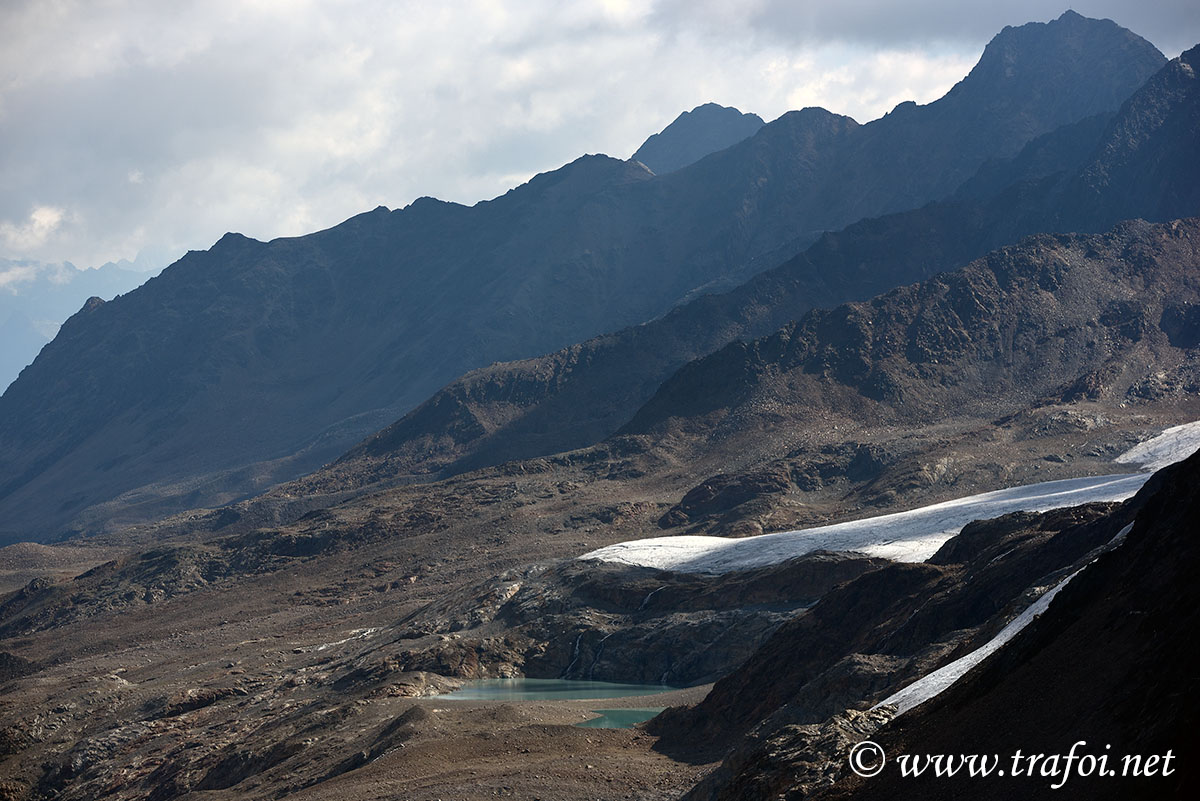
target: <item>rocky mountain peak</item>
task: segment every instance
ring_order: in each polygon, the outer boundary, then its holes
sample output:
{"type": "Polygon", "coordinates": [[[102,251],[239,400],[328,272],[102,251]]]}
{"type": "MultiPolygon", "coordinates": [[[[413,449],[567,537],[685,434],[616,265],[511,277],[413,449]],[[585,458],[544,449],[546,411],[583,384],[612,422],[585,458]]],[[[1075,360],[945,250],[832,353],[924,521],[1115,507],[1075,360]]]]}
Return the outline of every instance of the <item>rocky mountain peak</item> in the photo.
{"type": "Polygon", "coordinates": [[[650,136],[632,156],[632,160],[643,163],[656,174],[664,174],[683,168],[708,155],[737,143],[756,133],[765,123],[757,114],[744,113],[735,108],[721,106],[711,102],[682,113],[660,133],[650,136]]]}
{"type": "Polygon", "coordinates": [[[502,197],[509,199],[551,197],[558,195],[582,196],[610,187],[636,182],[652,177],[643,165],[630,161],[624,161],[602,154],[586,154],[555,170],[537,174],[526,183],[511,190],[502,197]]]}
{"type": "Polygon", "coordinates": [[[1032,81],[1052,80],[1044,100],[1058,99],[1070,103],[1086,102],[1111,109],[1167,61],[1162,53],[1147,40],[1107,19],[1099,20],[1085,17],[1069,10],[1057,19],[1046,23],[1031,22],[1017,27],[1007,26],[989,42],[976,66],[946,97],[951,98],[968,94],[982,99],[996,92],[1002,96],[1021,91],[1032,81]],[[1079,82],[1088,76],[1093,80],[1079,82]]]}

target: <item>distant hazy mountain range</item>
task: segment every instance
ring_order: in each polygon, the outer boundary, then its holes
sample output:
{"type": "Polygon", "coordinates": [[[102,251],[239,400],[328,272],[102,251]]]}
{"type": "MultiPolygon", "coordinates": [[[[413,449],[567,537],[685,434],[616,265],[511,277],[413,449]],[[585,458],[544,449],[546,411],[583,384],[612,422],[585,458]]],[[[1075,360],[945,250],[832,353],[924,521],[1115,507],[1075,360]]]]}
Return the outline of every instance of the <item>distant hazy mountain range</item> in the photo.
{"type": "MultiPolygon", "coordinates": [[[[1123,135],[1087,119],[1113,113],[1166,62],[1152,45],[1117,25],[1068,13],[1054,22],[1005,29],[989,44],[977,66],[943,98],[924,107],[909,103],[867,125],[817,108],[789,113],[726,149],[662,176],[637,163],[590,155],[473,208],[424,198],[401,210],[376,209],[321,233],[264,243],[230,233],[207,252],[192,252],[142,287],[109,303],[89,302],[0,399],[0,515],[6,539],[53,535],[66,529],[228,500],[312,469],[399,416],[472,367],[549,352],[609,331],[654,320],[684,301],[737,285],[797,254],[821,235],[866,217],[908,210],[951,195],[974,175],[978,198],[947,208],[934,227],[974,220],[973,235],[925,251],[917,264],[894,248],[841,264],[792,262],[781,283],[749,283],[731,315],[718,322],[700,314],[671,335],[679,348],[648,356],[658,363],[633,386],[617,385],[610,422],[635,409],[672,367],[749,333],[771,329],[815,306],[861,298],[954,265],[1010,231],[1072,219],[1098,222],[1116,209],[1137,207],[1139,194],[1124,178],[1144,143],[1176,123],[1131,123],[1123,135]],[[1079,150],[1056,141],[1021,160],[1023,147],[1067,125],[1062,136],[1114,148],[1093,173],[1078,173],[1079,150]],[[1017,157],[1006,171],[1032,178],[1037,187],[996,201],[996,163],[1017,157]],[[1092,188],[1101,206],[1087,210],[1092,188]]],[[[871,222],[851,239],[822,240],[836,263],[838,241],[865,242],[871,231],[902,222],[871,222]]],[[[505,390],[523,407],[522,391],[545,392],[541,376],[505,390]]],[[[1183,186],[1171,206],[1185,205],[1192,191],[1183,186]]],[[[688,138],[681,132],[663,132],[663,141],[688,138]]],[[[1169,182],[1174,166],[1154,174],[1169,182]]]]}
{"type": "Polygon", "coordinates": [[[121,293],[132,290],[148,277],[147,273],[136,270],[129,263],[108,263],[96,269],[80,269],[69,263],[49,264],[33,261],[0,259],[0,392],[11,383],[23,368],[32,362],[41,348],[55,336],[61,323],[78,310],[88,298],[95,296],[110,299],[121,293]]]}

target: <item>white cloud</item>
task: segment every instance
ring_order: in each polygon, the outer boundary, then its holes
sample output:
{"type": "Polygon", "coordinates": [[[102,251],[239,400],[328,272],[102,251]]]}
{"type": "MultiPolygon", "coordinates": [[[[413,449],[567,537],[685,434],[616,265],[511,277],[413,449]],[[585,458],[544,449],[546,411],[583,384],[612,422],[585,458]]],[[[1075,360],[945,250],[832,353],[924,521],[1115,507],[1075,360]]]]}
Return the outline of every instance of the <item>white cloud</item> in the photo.
{"type": "MultiPolygon", "coordinates": [[[[0,221],[0,254],[93,265],[147,253],[166,261],[210,244],[230,229],[263,239],[320,229],[380,204],[397,208],[424,194],[467,203],[501,194],[515,182],[593,151],[624,157],[683,110],[710,100],[772,118],[801,105],[821,105],[865,122],[905,100],[931,101],[963,76],[1001,25],[1055,17],[1064,10],[1046,0],[1017,0],[1020,10],[980,12],[946,0],[917,0],[912,15],[931,31],[925,36],[874,0],[850,0],[837,6],[754,0],[572,2],[468,0],[439,3],[345,0],[339,3],[200,0],[165,4],[146,0],[26,0],[0,4],[0,221]],[[34,206],[75,212],[53,220],[28,216],[34,206]]],[[[1117,19],[1137,30],[1137,19],[1117,19]]]]}
{"type": "Polygon", "coordinates": [[[7,221],[0,222],[0,236],[6,247],[14,251],[23,253],[35,250],[43,245],[58,228],[66,216],[65,210],[57,207],[40,205],[34,207],[25,222],[15,223],[7,221]]]}
{"type": "Polygon", "coordinates": [[[33,263],[0,262],[0,290],[6,290],[15,294],[18,284],[31,282],[36,279],[41,265],[33,263]]]}
{"type": "Polygon", "coordinates": [[[926,103],[934,101],[970,70],[977,57],[948,52],[934,53],[911,50],[892,50],[867,53],[856,47],[832,45],[810,51],[801,57],[781,56],[765,67],[764,76],[785,98],[790,109],[817,106],[849,114],[862,122],[879,117],[905,100],[926,103]]]}
{"type": "Polygon", "coordinates": [[[55,285],[61,285],[69,283],[78,271],[73,265],[62,263],[50,264],[26,260],[13,261],[0,258],[0,289],[11,295],[20,294],[26,285],[43,280],[55,285]]]}

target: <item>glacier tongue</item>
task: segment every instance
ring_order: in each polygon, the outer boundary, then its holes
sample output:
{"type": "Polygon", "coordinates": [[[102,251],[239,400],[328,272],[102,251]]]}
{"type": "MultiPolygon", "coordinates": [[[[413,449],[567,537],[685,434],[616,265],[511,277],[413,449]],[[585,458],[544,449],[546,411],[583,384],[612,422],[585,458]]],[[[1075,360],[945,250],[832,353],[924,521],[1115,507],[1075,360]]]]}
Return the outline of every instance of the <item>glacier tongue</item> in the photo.
{"type": "MultiPolygon", "coordinates": [[[[1092,502],[1123,500],[1135,494],[1148,479],[1150,472],[1051,481],[974,495],[913,510],[819,527],[768,534],[738,539],[693,535],[658,537],[622,542],[595,550],[578,557],[684,572],[716,574],[772,565],[819,550],[855,552],[904,562],[924,561],[969,522],[1019,511],[1040,511],[1092,502]]],[[[1200,447],[1200,420],[1170,428],[1116,457],[1116,463],[1139,465],[1151,472],[1186,457],[1200,447]]]]}
{"type": "Polygon", "coordinates": [[[819,550],[856,552],[906,562],[926,561],[942,544],[973,520],[992,518],[1015,511],[1041,511],[1091,502],[1123,500],[1133,495],[1149,477],[1148,472],[1059,480],[983,493],[907,511],[814,528],[761,535],[739,539],[705,536],[669,536],[622,542],[586,553],[579,559],[591,559],[691,573],[722,573],[771,565],[819,550]]]}

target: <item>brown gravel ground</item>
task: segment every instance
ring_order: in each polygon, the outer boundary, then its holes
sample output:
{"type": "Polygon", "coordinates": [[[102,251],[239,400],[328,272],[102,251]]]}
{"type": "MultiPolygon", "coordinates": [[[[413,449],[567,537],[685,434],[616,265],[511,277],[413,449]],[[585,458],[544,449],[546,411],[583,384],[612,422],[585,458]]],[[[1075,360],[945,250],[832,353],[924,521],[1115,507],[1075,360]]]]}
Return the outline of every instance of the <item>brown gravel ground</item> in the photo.
{"type": "Polygon", "coordinates": [[[656,739],[638,729],[588,729],[573,725],[594,716],[589,709],[671,705],[699,701],[708,690],[708,685],[660,695],[587,701],[457,702],[438,697],[412,701],[430,713],[419,735],[365,767],[292,796],[297,801],[410,799],[414,801],[468,801],[506,797],[531,801],[636,800],[676,799],[714,766],[679,763],[651,749],[656,739]]]}

